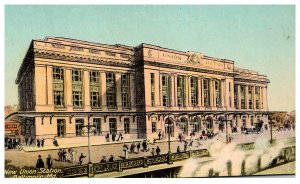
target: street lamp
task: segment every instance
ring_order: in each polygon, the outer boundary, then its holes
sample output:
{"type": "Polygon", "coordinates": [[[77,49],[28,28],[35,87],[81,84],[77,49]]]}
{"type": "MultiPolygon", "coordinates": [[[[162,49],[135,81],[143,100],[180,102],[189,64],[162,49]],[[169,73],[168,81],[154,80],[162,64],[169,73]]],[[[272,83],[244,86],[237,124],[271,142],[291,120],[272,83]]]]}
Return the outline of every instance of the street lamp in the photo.
{"type": "Polygon", "coordinates": [[[165,123],[165,127],[167,127],[168,133],[168,151],[169,149],[168,154],[172,153],[171,152],[170,143],[170,141],[171,127],[173,127],[173,123],[169,120],[165,123]]]}
{"type": "Polygon", "coordinates": [[[91,164],[91,151],[90,136],[90,132],[95,130],[95,129],[94,125],[90,125],[90,119],[92,115],[91,115],[89,116],[88,117],[88,125],[83,126],[83,129],[87,129],[86,130],[88,134],[88,152],[89,160],[89,164],[91,164]]]}

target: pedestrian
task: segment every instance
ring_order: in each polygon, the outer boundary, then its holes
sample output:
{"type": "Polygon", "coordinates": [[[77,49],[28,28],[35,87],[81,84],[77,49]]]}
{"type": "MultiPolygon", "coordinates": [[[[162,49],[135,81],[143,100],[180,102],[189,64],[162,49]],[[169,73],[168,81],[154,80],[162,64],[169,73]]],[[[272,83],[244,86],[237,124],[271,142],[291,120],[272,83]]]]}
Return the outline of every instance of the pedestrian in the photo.
{"type": "Polygon", "coordinates": [[[29,146],[31,146],[33,142],[33,138],[31,137],[30,136],[29,142],[29,146]]]}
{"type": "Polygon", "coordinates": [[[156,149],[156,154],[159,155],[160,155],[161,150],[160,149],[158,145],[156,149]]]}
{"type": "Polygon", "coordinates": [[[185,151],[186,153],[187,149],[188,144],[186,140],[184,143],[184,153],[185,151]]]}
{"type": "Polygon", "coordinates": [[[70,160],[73,164],[75,162],[76,154],[75,156],[75,152],[71,147],[70,154],[70,160]]]}
{"type": "Polygon", "coordinates": [[[62,152],[61,154],[62,150],[61,149],[58,151],[59,161],[62,161],[62,152]]]}
{"type": "Polygon", "coordinates": [[[44,147],[44,143],[45,139],[43,137],[41,140],[41,147],[44,147]]]}
{"type": "Polygon", "coordinates": [[[182,142],[182,137],[181,132],[178,136],[180,142],[182,142]]]}
{"type": "Polygon", "coordinates": [[[109,162],[114,162],[114,156],[112,155],[110,155],[109,162]]]}
{"type": "Polygon", "coordinates": [[[139,141],[137,144],[137,150],[139,154],[140,147],[141,145],[139,141]]]}
{"type": "Polygon", "coordinates": [[[162,135],[162,139],[166,138],[165,137],[165,132],[163,130],[162,135]]]}
{"type": "Polygon", "coordinates": [[[154,156],[155,156],[155,148],[152,148],[151,155],[154,156]]]}
{"type": "Polygon", "coordinates": [[[193,143],[193,141],[194,141],[192,137],[191,137],[189,146],[192,147],[193,143]]]}
{"type": "Polygon", "coordinates": [[[161,131],[159,131],[158,138],[160,141],[161,139],[161,131]]]}
{"type": "Polygon", "coordinates": [[[146,152],[147,150],[147,144],[145,140],[142,142],[143,151],[142,149],[142,151],[146,152]]]}
{"type": "Polygon", "coordinates": [[[108,132],[105,137],[107,142],[109,142],[109,136],[110,136],[108,132]]]}
{"type": "Polygon", "coordinates": [[[121,140],[122,142],[123,136],[121,132],[120,131],[118,139],[117,140],[117,141],[121,140]]]}
{"type": "Polygon", "coordinates": [[[177,146],[177,153],[180,153],[181,152],[180,147],[181,146],[177,146]]]}
{"type": "Polygon", "coordinates": [[[133,141],[130,147],[130,153],[134,153],[134,151],[135,147],[136,147],[134,142],[133,141]]]}
{"type": "Polygon", "coordinates": [[[125,155],[125,159],[128,159],[128,147],[125,143],[123,146],[123,150],[125,155]]]}
{"type": "Polygon", "coordinates": [[[48,169],[51,169],[52,167],[53,162],[50,154],[49,154],[46,160],[46,162],[48,169]]]}
{"type": "Polygon", "coordinates": [[[106,163],[106,156],[103,156],[100,162],[101,163],[106,163]]]}
{"type": "Polygon", "coordinates": [[[36,167],[37,169],[44,168],[44,163],[41,157],[41,155],[38,155],[38,158],[36,163],[36,167]]]}
{"type": "Polygon", "coordinates": [[[40,147],[40,140],[41,139],[37,138],[37,147],[40,147]]]}
{"type": "Polygon", "coordinates": [[[114,142],[116,138],[116,133],[114,131],[112,134],[112,141],[114,142]]]}
{"type": "Polygon", "coordinates": [[[62,161],[65,162],[66,162],[66,153],[67,153],[65,149],[63,149],[62,154],[62,161]]]}
{"type": "Polygon", "coordinates": [[[83,153],[80,154],[82,155],[80,155],[78,164],[81,165],[82,165],[83,161],[84,160],[82,159],[87,157],[83,155],[83,153]]]}
{"type": "Polygon", "coordinates": [[[55,136],[52,141],[53,141],[53,145],[57,147],[58,145],[59,147],[58,142],[56,138],[55,136]]]}
{"type": "Polygon", "coordinates": [[[25,136],[25,142],[27,146],[28,144],[28,138],[29,137],[25,136]]]}

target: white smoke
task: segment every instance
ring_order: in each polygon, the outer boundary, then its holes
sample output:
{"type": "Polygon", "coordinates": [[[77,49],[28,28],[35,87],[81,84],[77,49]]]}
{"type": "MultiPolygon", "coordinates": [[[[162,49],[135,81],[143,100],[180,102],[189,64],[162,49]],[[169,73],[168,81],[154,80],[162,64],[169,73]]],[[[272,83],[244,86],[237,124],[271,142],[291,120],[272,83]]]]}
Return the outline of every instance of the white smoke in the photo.
{"type": "Polygon", "coordinates": [[[228,162],[231,162],[231,176],[240,176],[241,172],[242,162],[245,161],[245,170],[246,174],[250,174],[256,172],[258,168],[258,161],[261,157],[261,168],[265,168],[269,166],[273,159],[277,157],[282,149],[287,145],[287,140],[278,140],[275,144],[271,145],[269,139],[265,136],[261,135],[261,137],[255,140],[253,150],[246,151],[238,148],[236,144],[241,143],[237,140],[229,144],[224,143],[218,140],[223,140],[219,137],[217,137],[209,143],[208,150],[212,161],[204,162],[205,159],[201,158],[196,159],[194,158],[188,159],[183,166],[179,174],[179,177],[205,177],[209,176],[209,171],[212,169],[214,173],[218,173],[220,177],[221,176],[228,176],[228,162]]]}

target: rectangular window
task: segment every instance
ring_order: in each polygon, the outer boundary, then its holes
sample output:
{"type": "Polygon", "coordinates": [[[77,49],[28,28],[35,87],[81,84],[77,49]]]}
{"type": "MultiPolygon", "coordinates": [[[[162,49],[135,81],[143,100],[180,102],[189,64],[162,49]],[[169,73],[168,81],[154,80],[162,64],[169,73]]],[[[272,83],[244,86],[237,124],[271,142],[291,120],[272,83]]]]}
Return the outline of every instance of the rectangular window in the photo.
{"type": "Polygon", "coordinates": [[[154,73],[151,73],[151,106],[154,106],[155,104],[155,77],[154,73]]]}
{"type": "Polygon", "coordinates": [[[124,133],[126,134],[130,134],[130,119],[128,118],[124,118],[124,133]]]}
{"type": "Polygon", "coordinates": [[[210,105],[210,90],[209,79],[204,79],[203,82],[204,98],[204,105],[205,107],[209,107],[210,105]]]}
{"type": "Polygon", "coordinates": [[[84,122],[83,124],[84,120],[82,119],[76,119],[75,122],[76,136],[82,136],[83,135],[83,131],[82,130],[83,126],[84,122]]]}
{"type": "Polygon", "coordinates": [[[117,133],[117,127],[116,118],[110,118],[109,121],[109,128],[110,134],[115,133],[117,133]]]}
{"type": "Polygon", "coordinates": [[[215,94],[216,101],[216,105],[217,107],[221,107],[221,81],[220,80],[216,80],[215,83],[215,90],[216,96],[215,94]]]}
{"type": "Polygon", "coordinates": [[[260,100],[260,91],[259,87],[255,87],[255,94],[256,108],[259,109],[260,109],[260,102],[259,104],[260,100]]]}
{"type": "Polygon", "coordinates": [[[72,69],[72,87],[73,93],[72,91],[73,101],[73,107],[75,108],[79,108],[83,107],[82,90],[82,72],[83,71],[74,69],[73,71],[72,69]]]}
{"type": "Polygon", "coordinates": [[[177,76],[177,103],[179,107],[181,107],[185,106],[185,83],[184,78],[185,80],[184,76],[177,76]]]}
{"type": "Polygon", "coordinates": [[[234,85],[234,108],[238,109],[238,98],[237,100],[238,96],[238,85],[234,85]]]}
{"type": "Polygon", "coordinates": [[[65,106],[64,101],[64,69],[59,67],[53,67],[53,86],[54,102],[54,106],[57,107],[63,107],[65,106]]]}
{"type": "Polygon", "coordinates": [[[253,105],[252,92],[252,86],[249,86],[248,89],[248,93],[249,105],[249,109],[253,109],[253,105]]]}
{"type": "Polygon", "coordinates": [[[57,136],[60,137],[65,137],[65,131],[66,127],[64,126],[66,126],[65,119],[57,119],[57,136]]]}
{"type": "Polygon", "coordinates": [[[93,118],[93,124],[95,128],[94,135],[101,135],[102,133],[101,119],[99,118],[93,118]]]}
{"type": "Polygon", "coordinates": [[[196,77],[191,77],[190,81],[191,95],[191,103],[193,107],[196,107],[198,104],[198,78],[196,77]]]}
{"type": "Polygon", "coordinates": [[[156,122],[152,122],[152,133],[156,132],[157,130],[157,123],[156,122]]]}
{"type": "Polygon", "coordinates": [[[122,74],[121,77],[121,85],[122,101],[122,107],[125,108],[130,108],[130,82],[129,84],[130,79],[130,75],[128,74],[122,74]]]}
{"type": "Polygon", "coordinates": [[[116,98],[115,81],[115,77],[114,73],[108,72],[110,73],[106,73],[106,87],[107,103],[107,107],[110,108],[115,108],[116,106],[116,98]]]}
{"type": "Polygon", "coordinates": [[[163,74],[162,77],[162,94],[163,106],[165,107],[169,107],[169,89],[170,91],[169,86],[169,76],[167,74],[163,74]]]}
{"type": "Polygon", "coordinates": [[[241,95],[241,109],[246,109],[245,96],[246,93],[245,86],[240,86],[240,89],[241,93],[240,91],[241,95]]]}
{"type": "Polygon", "coordinates": [[[96,71],[90,71],[90,104],[92,108],[100,108],[100,103],[101,105],[100,98],[100,84],[99,80],[100,72],[96,71]]]}

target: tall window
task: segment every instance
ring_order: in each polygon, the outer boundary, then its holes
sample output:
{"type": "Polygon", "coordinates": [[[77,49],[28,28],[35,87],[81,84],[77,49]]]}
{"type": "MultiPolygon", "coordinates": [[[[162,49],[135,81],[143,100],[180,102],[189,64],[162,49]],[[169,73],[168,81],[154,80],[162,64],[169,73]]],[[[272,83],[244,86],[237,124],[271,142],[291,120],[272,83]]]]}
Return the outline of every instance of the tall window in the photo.
{"type": "Polygon", "coordinates": [[[156,132],[157,130],[157,123],[156,122],[152,122],[152,133],[156,132]]]}
{"type": "Polygon", "coordinates": [[[154,106],[155,104],[155,77],[154,73],[151,73],[151,106],[154,106]]]}
{"type": "Polygon", "coordinates": [[[259,87],[255,87],[255,96],[256,108],[259,109],[260,109],[260,102],[259,104],[260,100],[260,91],[259,87]]]}
{"type": "Polygon", "coordinates": [[[115,108],[116,106],[116,98],[115,81],[115,77],[114,73],[109,72],[111,73],[106,73],[106,87],[107,103],[107,107],[110,108],[115,108]]]}
{"type": "Polygon", "coordinates": [[[204,105],[205,107],[209,107],[210,105],[210,94],[209,85],[209,81],[208,79],[204,79],[203,82],[204,96],[204,105]]]}
{"type": "Polygon", "coordinates": [[[179,107],[181,107],[185,106],[185,90],[184,92],[185,87],[184,76],[177,76],[177,103],[179,107]]]}
{"type": "Polygon", "coordinates": [[[125,134],[129,134],[130,132],[130,119],[128,118],[124,118],[124,132],[125,134]]]}
{"type": "Polygon", "coordinates": [[[249,109],[253,109],[253,102],[252,95],[253,91],[252,90],[252,86],[249,86],[248,89],[248,93],[249,105],[249,109]]]}
{"type": "Polygon", "coordinates": [[[245,91],[245,86],[240,86],[241,94],[241,109],[246,109],[245,99],[246,89],[245,91]]]}
{"type": "Polygon", "coordinates": [[[238,109],[238,98],[237,100],[238,96],[238,85],[234,85],[234,108],[238,109]]]}
{"type": "Polygon", "coordinates": [[[64,101],[64,69],[59,67],[53,67],[53,83],[54,105],[56,107],[63,107],[65,106],[64,101]]]}
{"type": "Polygon", "coordinates": [[[215,88],[216,98],[215,96],[216,100],[216,105],[217,107],[221,107],[221,84],[220,80],[216,80],[215,83],[215,88]]]}
{"type": "Polygon", "coordinates": [[[130,108],[130,85],[129,81],[130,77],[129,76],[131,75],[127,74],[122,74],[121,77],[121,85],[122,101],[122,107],[125,108],[130,108]]]}
{"type": "Polygon", "coordinates": [[[99,78],[100,72],[96,71],[90,71],[90,104],[92,108],[100,108],[100,103],[101,105],[100,98],[100,85],[99,78]]]}
{"type": "Polygon", "coordinates": [[[83,106],[82,93],[82,71],[80,70],[72,70],[72,81],[73,97],[73,106],[76,108],[81,108],[83,106]]]}
{"type": "Polygon", "coordinates": [[[83,134],[82,127],[83,129],[83,119],[76,119],[75,122],[76,136],[82,136],[83,134]]]}
{"type": "Polygon", "coordinates": [[[115,133],[117,133],[117,127],[116,118],[110,118],[109,121],[109,128],[110,134],[115,133]]]}
{"type": "Polygon", "coordinates": [[[190,80],[191,96],[191,103],[193,107],[196,107],[198,103],[198,78],[196,77],[191,77],[190,80]]]}
{"type": "Polygon", "coordinates": [[[101,119],[99,118],[93,118],[93,124],[95,128],[94,135],[101,135],[102,133],[101,119]]]}
{"type": "Polygon", "coordinates": [[[60,137],[65,137],[65,131],[66,127],[64,126],[66,126],[65,119],[57,119],[57,136],[60,137]]]}
{"type": "Polygon", "coordinates": [[[162,77],[162,95],[163,105],[164,107],[168,107],[169,105],[169,76],[167,74],[163,74],[162,77]]]}

